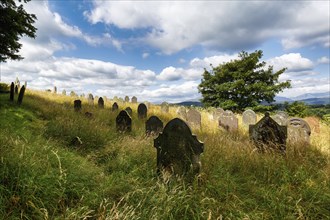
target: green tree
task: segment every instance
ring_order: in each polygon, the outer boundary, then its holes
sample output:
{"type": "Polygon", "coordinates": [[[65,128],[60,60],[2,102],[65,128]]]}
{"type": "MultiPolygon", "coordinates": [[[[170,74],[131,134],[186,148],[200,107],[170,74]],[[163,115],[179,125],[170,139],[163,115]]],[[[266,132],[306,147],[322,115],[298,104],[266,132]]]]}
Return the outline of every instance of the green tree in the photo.
{"type": "Polygon", "coordinates": [[[307,116],[308,106],[303,102],[297,101],[295,101],[291,103],[285,102],[284,105],[286,111],[287,111],[290,116],[294,116],[303,117],[307,116]]]}
{"type": "Polygon", "coordinates": [[[14,60],[19,60],[24,58],[18,54],[18,53],[22,45],[18,40],[23,36],[27,36],[32,38],[36,38],[36,29],[33,25],[37,17],[33,14],[28,14],[24,9],[22,4],[18,4],[22,2],[26,3],[31,0],[18,0],[18,2],[13,0],[0,0],[0,15],[1,13],[0,22],[0,62],[4,62],[9,59],[14,60]]]}
{"type": "Polygon", "coordinates": [[[259,50],[249,54],[243,50],[239,55],[239,59],[228,62],[215,67],[211,65],[212,69],[211,71],[204,69],[203,78],[198,88],[203,97],[202,102],[207,107],[221,107],[225,109],[230,109],[236,111],[241,111],[248,107],[259,108],[262,101],[273,102],[276,94],[286,88],[290,88],[291,86],[290,81],[283,82],[279,82],[278,79],[281,74],[285,72],[286,68],[284,68],[274,73],[272,66],[266,67],[266,62],[260,62],[262,55],[262,51],[259,50]]]}

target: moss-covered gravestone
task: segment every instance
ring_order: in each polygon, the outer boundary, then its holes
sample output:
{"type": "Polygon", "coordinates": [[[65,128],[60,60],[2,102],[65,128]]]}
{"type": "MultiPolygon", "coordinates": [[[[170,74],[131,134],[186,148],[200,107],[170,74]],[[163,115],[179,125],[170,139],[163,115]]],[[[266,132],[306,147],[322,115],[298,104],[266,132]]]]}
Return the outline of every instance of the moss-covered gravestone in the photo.
{"type": "Polygon", "coordinates": [[[132,128],[132,122],[131,118],[128,113],[124,110],[122,110],[118,115],[116,118],[116,130],[119,132],[130,132],[132,128]]]}
{"type": "Polygon", "coordinates": [[[74,100],[74,110],[76,111],[80,111],[82,107],[81,104],[81,100],[74,100]]]}
{"type": "Polygon", "coordinates": [[[128,107],[125,109],[127,113],[131,116],[132,116],[132,109],[129,107],[128,107]]]}
{"type": "Polygon", "coordinates": [[[10,88],[10,101],[14,101],[14,91],[15,93],[14,89],[15,91],[14,84],[12,81],[10,88]]]}
{"type": "Polygon", "coordinates": [[[102,97],[101,96],[98,100],[98,107],[103,109],[104,107],[104,101],[102,97]]]}
{"type": "Polygon", "coordinates": [[[144,103],[140,103],[138,106],[137,113],[138,111],[138,117],[139,119],[143,119],[147,117],[147,107],[144,103]]]}
{"type": "Polygon", "coordinates": [[[158,135],[161,131],[162,133],[163,127],[163,122],[156,116],[152,116],[146,121],[145,126],[146,124],[146,135],[158,135]]]}
{"type": "Polygon", "coordinates": [[[17,101],[17,102],[20,106],[22,103],[25,91],[25,86],[23,85],[20,90],[17,101]]]}
{"type": "Polygon", "coordinates": [[[115,112],[113,111],[118,111],[119,106],[118,105],[115,101],[112,106],[112,111],[115,112]]]}
{"type": "Polygon", "coordinates": [[[257,124],[253,125],[249,125],[249,134],[250,138],[255,144],[258,149],[262,152],[269,151],[267,150],[273,151],[277,151],[281,153],[285,153],[286,147],[287,132],[287,128],[288,127],[279,125],[276,121],[271,118],[268,112],[265,115],[257,124]]]}
{"type": "Polygon", "coordinates": [[[191,130],[185,122],[178,118],[176,118],[168,122],[163,131],[154,141],[154,146],[157,150],[157,173],[167,173],[180,176],[193,174],[194,175],[199,173],[201,168],[200,155],[204,149],[204,144],[198,140],[196,136],[192,134],[191,130]]]}

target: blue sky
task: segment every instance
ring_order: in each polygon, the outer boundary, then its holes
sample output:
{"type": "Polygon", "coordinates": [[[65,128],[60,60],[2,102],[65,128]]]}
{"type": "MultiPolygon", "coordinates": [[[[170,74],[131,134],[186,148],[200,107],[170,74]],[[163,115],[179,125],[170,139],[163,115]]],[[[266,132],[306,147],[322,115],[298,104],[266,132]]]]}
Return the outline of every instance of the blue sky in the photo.
{"type": "Polygon", "coordinates": [[[197,87],[202,78],[203,68],[209,68],[210,62],[214,66],[237,58],[237,54],[243,50],[250,52],[261,49],[264,54],[263,59],[276,70],[285,67],[289,69],[281,76],[280,80],[291,80],[293,88],[285,90],[280,96],[292,97],[307,93],[330,92],[329,78],[330,28],[329,1],[169,1],[55,1],[31,1],[24,6],[28,12],[36,14],[38,20],[35,25],[38,29],[36,39],[21,38],[23,46],[20,52],[26,59],[19,61],[10,61],[1,64],[1,81],[12,82],[17,76],[22,82],[27,81],[30,88],[44,90],[57,86],[59,93],[63,90],[109,97],[137,96],[139,101],[162,102],[175,102],[200,99],[197,87]]]}

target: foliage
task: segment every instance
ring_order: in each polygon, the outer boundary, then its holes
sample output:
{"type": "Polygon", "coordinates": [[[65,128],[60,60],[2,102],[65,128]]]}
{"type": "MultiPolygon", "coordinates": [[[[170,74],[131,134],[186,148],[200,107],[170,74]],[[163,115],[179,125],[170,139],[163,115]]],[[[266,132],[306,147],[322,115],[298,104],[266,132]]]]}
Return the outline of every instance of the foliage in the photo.
{"type": "MultiPolygon", "coordinates": [[[[8,59],[15,60],[19,60],[24,58],[18,54],[18,53],[22,45],[18,40],[23,36],[27,36],[31,38],[35,38],[36,29],[33,25],[36,19],[36,15],[27,13],[23,7],[23,4],[17,5],[18,2],[13,0],[1,0],[0,5],[0,12],[1,16],[0,23],[0,62],[4,62],[8,59]]],[[[24,4],[31,0],[23,0],[24,4]]],[[[22,0],[18,1],[22,3],[22,0]]]]}
{"type": "Polygon", "coordinates": [[[290,87],[290,82],[288,81],[279,83],[278,79],[281,74],[285,72],[286,69],[284,68],[274,73],[272,65],[266,68],[266,62],[259,62],[262,56],[262,51],[259,50],[249,54],[243,51],[239,54],[239,59],[231,61],[227,63],[221,64],[217,67],[212,67],[211,71],[204,69],[203,78],[198,88],[203,97],[202,101],[205,107],[213,106],[214,107],[223,107],[221,108],[241,111],[248,107],[254,107],[263,101],[269,102],[273,102],[276,94],[284,89],[290,87]]]}
{"type": "Polygon", "coordinates": [[[5,83],[0,83],[0,93],[3,92],[8,92],[9,90],[9,85],[5,83]]]}
{"type": "Polygon", "coordinates": [[[303,102],[296,101],[291,103],[285,102],[284,105],[285,109],[291,117],[292,116],[297,116],[302,118],[306,116],[307,114],[308,106],[303,102]]]}

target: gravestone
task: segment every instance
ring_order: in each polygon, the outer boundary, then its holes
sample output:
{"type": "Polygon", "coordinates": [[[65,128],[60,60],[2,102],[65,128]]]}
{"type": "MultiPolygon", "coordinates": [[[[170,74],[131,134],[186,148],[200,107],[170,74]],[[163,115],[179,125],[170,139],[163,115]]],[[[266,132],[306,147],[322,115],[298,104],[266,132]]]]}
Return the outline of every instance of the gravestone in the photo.
{"type": "Polygon", "coordinates": [[[182,176],[188,174],[198,174],[201,168],[200,155],[204,150],[204,144],[197,139],[196,135],[192,135],[191,131],[187,124],[182,120],[178,118],[175,118],[167,123],[163,131],[154,141],[154,146],[157,150],[157,170],[158,174],[163,172],[175,175],[182,176]]]}
{"type": "Polygon", "coordinates": [[[115,112],[113,111],[118,111],[119,106],[118,105],[115,101],[112,106],[112,111],[115,112]]]}
{"type": "Polygon", "coordinates": [[[249,109],[243,112],[242,117],[243,124],[247,126],[256,124],[257,120],[257,117],[254,111],[249,109]]]}
{"type": "Polygon", "coordinates": [[[302,119],[301,118],[293,117],[295,118],[291,118],[287,121],[288,131],[288,141],[291,143],[296,143],[309,144],[310,142],[311,129],[308,123],[302,119]]]}
{"type": "Polygon", "coordinates": [[[103,109],[104,107],[104,101],[102,97],[101,96],[98,100],[98,107],[103,109]]]}
{"type": "Polygon", "coordinates": [[[184,106],[180,106],[177,110],[176,112],[179,118],[184,119],[182,120],[187,120],[187,116],[186,109],[184,106]]]}
{"type": "Polygon", "coordinates": [[[249,134],[250,138],[255,144],[259,151],[264,152],[268,150],[272,150],[277,151],[281,153],[285,153],[286,147],[287,132],[287,128],[288,127],[279,125],[276,121],[271,118],[268,112],[265,115],[257,124],[253,125],[249,125],[249,134]]]}
{"type": "Polygon", "coordinates": [[[137,103],[137,97],[133,96],[131,99],[132,104],[133,103],[137,103]]]}
{"type": "Polygon", "coordinates": [[[18,94],[18,89],[19,91],[18,85],[15,85],[15,94],[18,94]]]}
{"type": "Polygon", "coordinates": [[[212,114],[213,120],[219,120],[220,116],[225,112],[222,108],[216,108],[213,112],[212,110],[212,114]]]}
{"type": "Polygon", "coordinates": [[[156,116],[152,116],[146,121],[145,125],[146,129],[146,134],[149,135],[158,135],[161,131],[162,133],[163,127],[163,122],[156,116]]]}
{"type": "Polygon", "coordinates": [[[14,101],[14,93],[15,87],[14,89],[14,84],[12,81],[10,88],[10,101],[14,101]]]}
{"type": "Polygon", "coordinates": [[[125,109],[127,113],[131,116],[132,116],[132,109],[129,107],[128,107],[125,109]]]}
{"type": "Polygon", "coordinates": [[[286,112],[282,111],[277,111],[275,115],[271,116],[273,119],[274,120],[279,124],[283,126],[287,124],[287,121],[289,116],[286,112]]]}
{"type": "Polygon", "coordinates": [[[140,103],[138,106],[137,113],[138,111],[138,117],[139,119],[143,119],[147,117],[147,107],[144,103],[140,103]]]}
{"type": "Polygon", "coordinates": [[[124,103],[124,99],[120,97],[119,99],[118,97],[118,102],[123,103],[124,103]]]}
{"type": "Polygon", "coordinates": [[[94,104],[94,98],[92,94],[90,92],[88,95],[88,104],[91,106],[95,105],[94,104]]]}
{"type": "Polygon", "coordinates": [[[25,86],[23,85],[20,90],[18,97],[17,102],[19,105],[23,103],[22,102],[24,96],[25,90],[25,86]]]}
{"type": "Polygon", "coordinates": [[[168,113],[169,111],[169,104],[166,102],[162,102],[161,105],[161,111],[164,113],[168,113]]]}
{"type": "Polygon", "coordinates": [[[198,110],[193,109],[189,109],[187,113],[187,121],[190,126],[193,127],[200,129],[201,127],[201,116],[200,112],[196,111],[198,110]]]}
{"type": "Polygon", "coordinates": [[[66,90],[63,90],[62,93],[62,95],[66,95],[66,90]]]}
{"type": "Polygon", "coordinates": [[[131,118],[125,110],[120,111],[120,112],[116,118],[116,130],[119,132],[130,132],[131,130],[132,122],[131,118]]]}
{"type": "Polygon", "coordinates": [[[74,110],[76,111],[80,111],[82,107],[81,104],[81,100],[74,100],[74,110]]]}
{"type": "Polygon", "coordinates": [[[54,86],[54,92],[53,90],[54,94],[57,94],[57,88],[58,87],[54,86]]]}
{"type": "Polygon", "coordinates": [[[231,132],[233,131],[237,131],[238,129],[238,120],[237,118],[232,111],[226,110],[219,118],[219,126],[224,128],[226,130],[231,132]]]}
{"type": "Polygon", "coordinates": [[[93,117],[93,113],[89,112],[85,112],[85,116],[88,118],[92,118],[93,117]]]}
{"type": "Polygon", "coordinates": [[[125,96],[125,100],[124,98],[125,102],[129,102],[129,97],[127,96],[125,96]]]}

